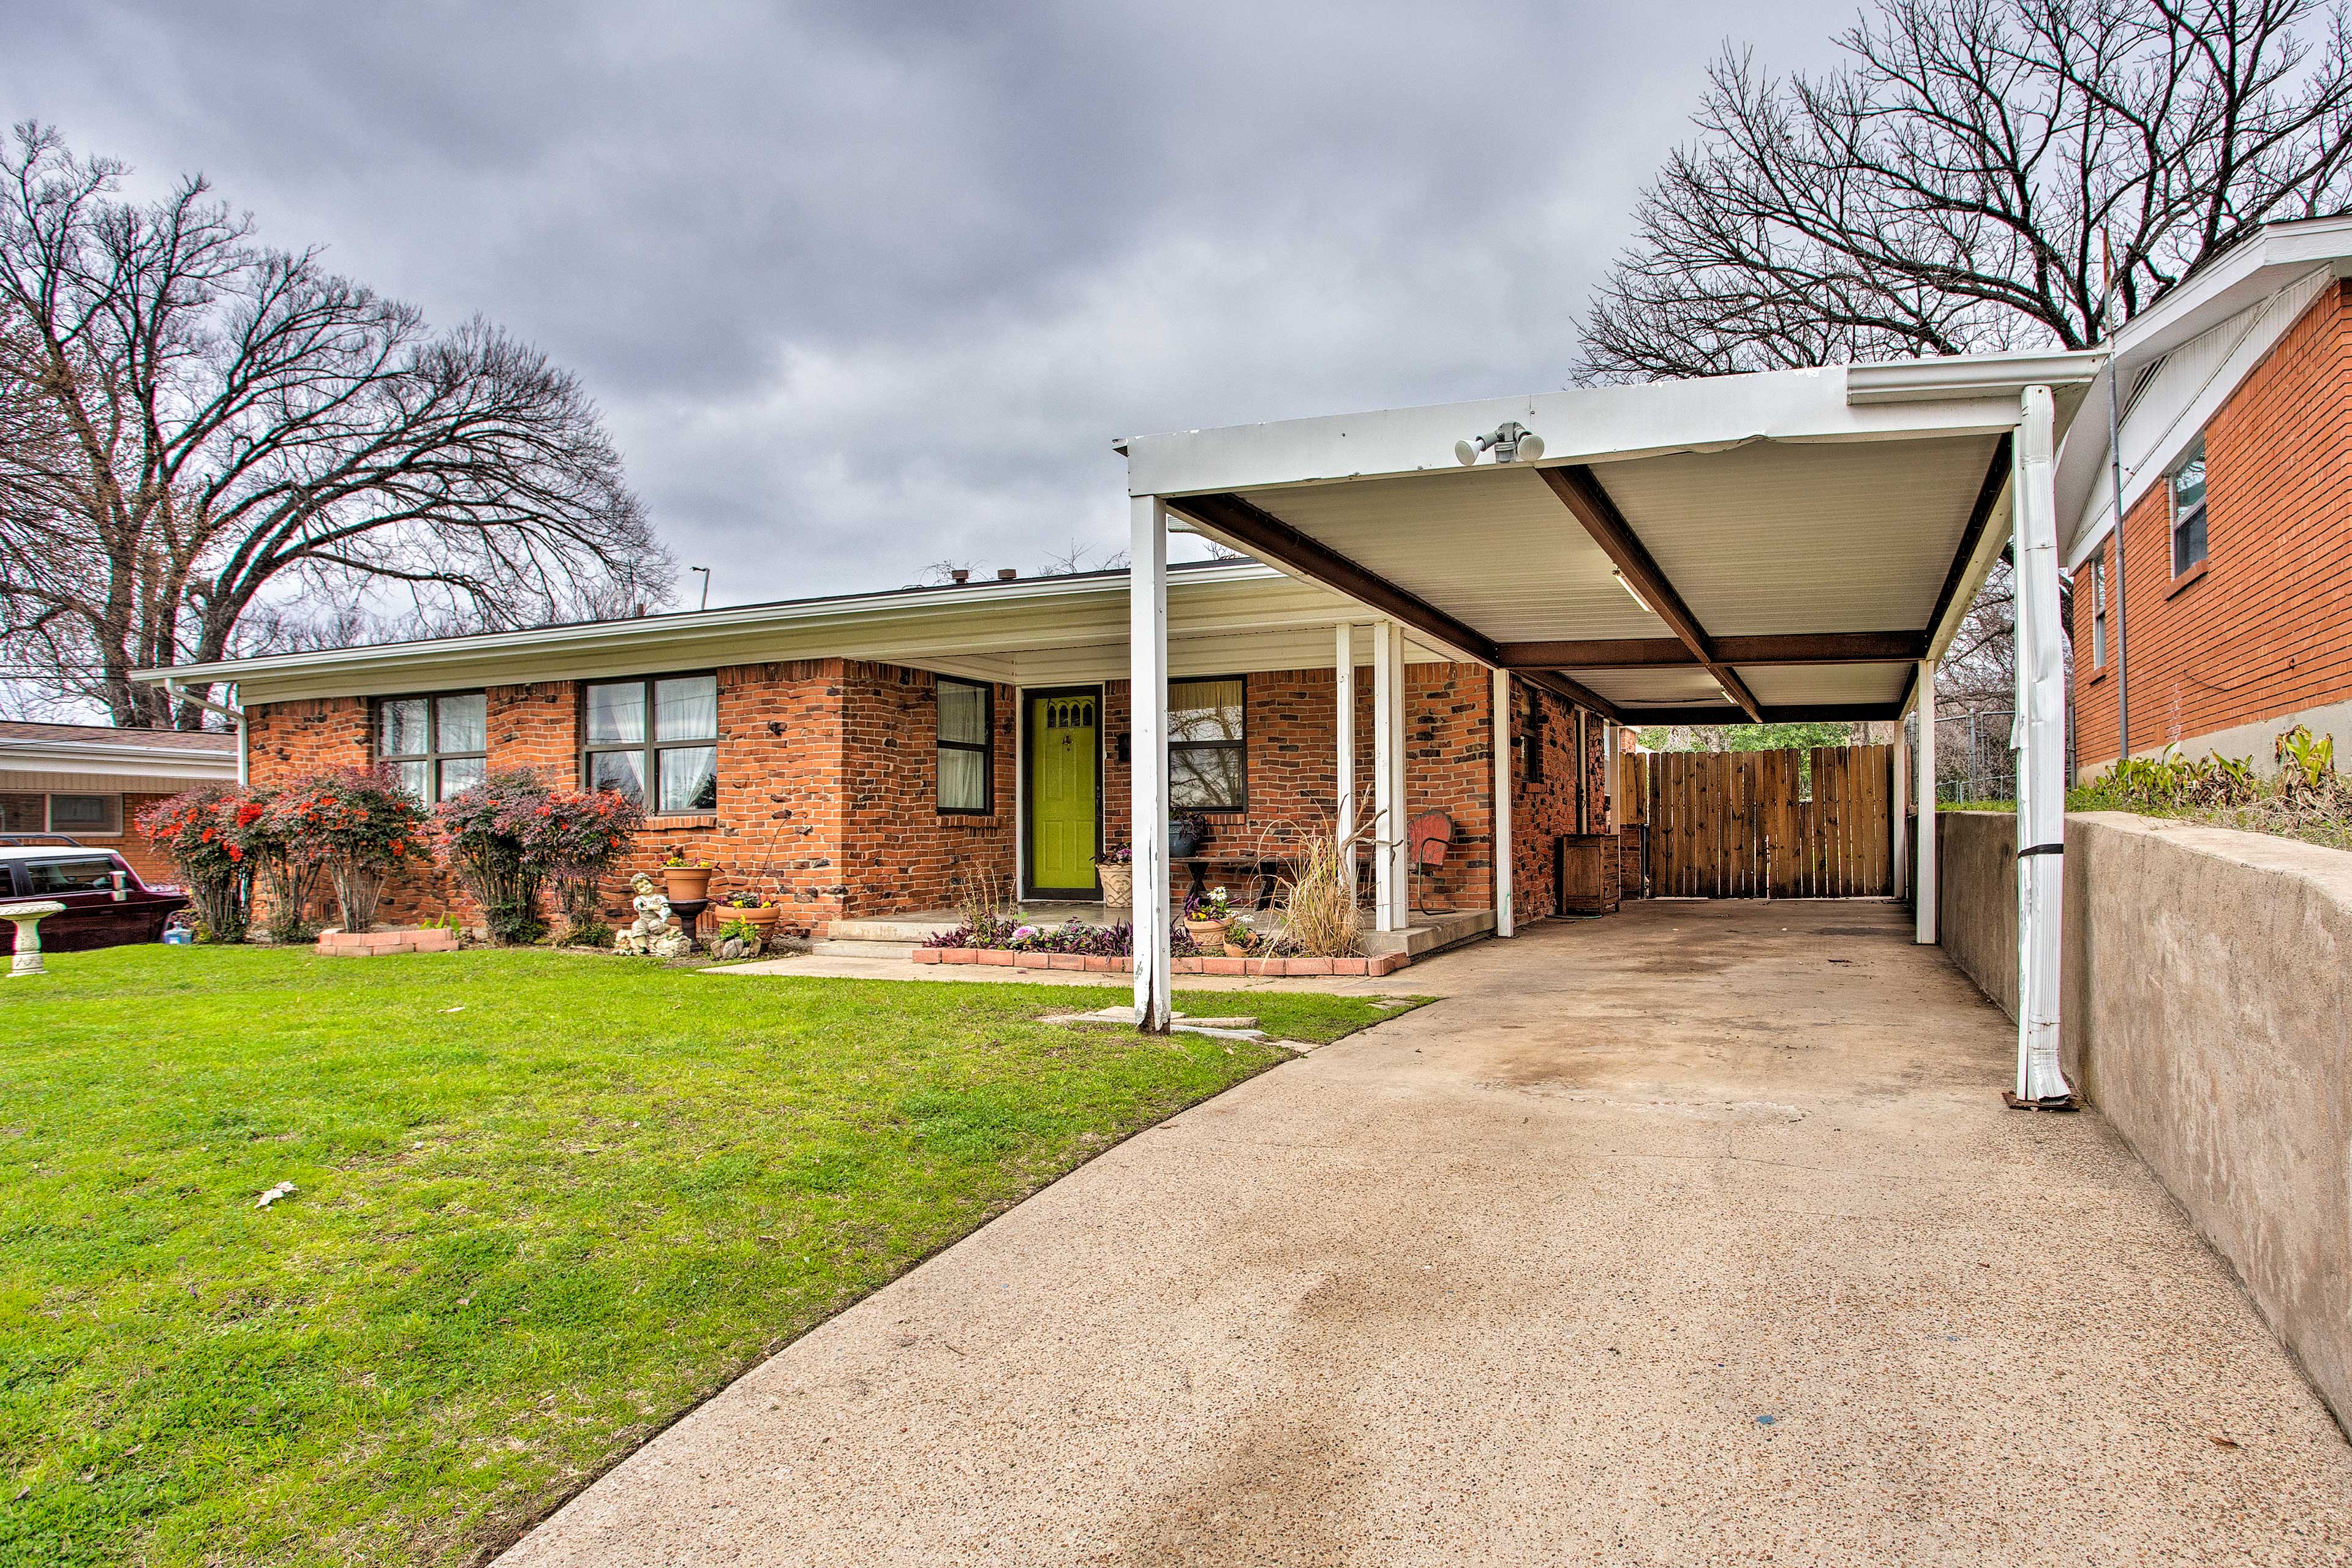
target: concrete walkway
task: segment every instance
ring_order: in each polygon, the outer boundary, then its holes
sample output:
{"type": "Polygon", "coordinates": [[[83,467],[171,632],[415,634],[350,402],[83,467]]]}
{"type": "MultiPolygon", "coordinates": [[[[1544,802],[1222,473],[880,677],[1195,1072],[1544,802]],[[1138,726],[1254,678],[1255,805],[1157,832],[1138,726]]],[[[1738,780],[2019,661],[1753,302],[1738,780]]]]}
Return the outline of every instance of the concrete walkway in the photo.
{"type": "Polygon", "coordinates": [[[2352,1558],[2352,1453],[2222,1266],[2102,1119],[2006,1112],[2011,1026],[1882,904],[1658,904],[1466,950],[1398,975],[1455,995],[1281,1068],[1118,1147],[769,1361],[600,1481],[509,1554],[514,1564],[1147,1563],[2322,1563],[2352,1558]]]}

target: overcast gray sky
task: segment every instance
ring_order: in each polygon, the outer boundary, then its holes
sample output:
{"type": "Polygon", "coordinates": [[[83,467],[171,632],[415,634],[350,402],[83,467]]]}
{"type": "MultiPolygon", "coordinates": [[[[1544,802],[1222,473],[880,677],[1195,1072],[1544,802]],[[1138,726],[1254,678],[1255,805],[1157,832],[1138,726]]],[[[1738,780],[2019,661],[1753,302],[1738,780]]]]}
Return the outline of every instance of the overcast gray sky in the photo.
{"type": "Polygon", "coordinates": [[[1124,543],[1119,435],[1547,389],[1567,384],[1586,292],[1625,237],[1637,187],[1686,129],[1707,62],[1726,37],[1752,42],[1773,68],[1822,64],[1853,0],[1581,5],[1206,3],[1026,5],[8,5],[0,108],[58,125],[78,151],[128,160],[145,186],[201,170],[278,245],[324,245],[334,266],[448,321],[482,312],[580,372],[609,416],[636,487],[682,563],[714,568],[713,604],[898,584],[942,557],[1031,571],[1074,542],[1099,553],[1124,543]]]}

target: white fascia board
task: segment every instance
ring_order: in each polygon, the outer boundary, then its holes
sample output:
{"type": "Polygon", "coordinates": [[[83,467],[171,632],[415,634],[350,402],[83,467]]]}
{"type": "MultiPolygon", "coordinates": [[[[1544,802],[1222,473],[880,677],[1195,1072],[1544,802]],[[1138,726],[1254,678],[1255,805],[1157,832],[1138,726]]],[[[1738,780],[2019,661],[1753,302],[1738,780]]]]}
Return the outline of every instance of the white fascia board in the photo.
{"type": "Polygon", "coordinates": [[[123,744],[0,741],[0,778],[10,773],[101,774],[133,779],[162,779],[189,781],[234,778],[237,768],[233,752],[215,752],[123,744]]]}
{"type": "MultiPolygon", "coordinates": [[[[1855,404],[1848,396],[1849,366],[1832,366],[1681,381],[1577,389],[1526,396],[1130,437],[1118,445],[1128,453],[1129,494],[1171,497],[1463,469],[1454,453],[1454,443],[1515,420],[1544,438],[1543,465],[1610,461],[1678,452],[1721,450],[1759,439],[1813,442],[1888,439],[2004,432],[2015,426],[2017,401],[2013,386],[1928,401],[1855,404]]],[[[2061,380],[2086,382],[2095,366],[2084,363],[2061,380]]]]}
{"type": "MultiPolygon", "coordinates": [[[[1127,579],[1120,574],[979,584],[960,587],[739,607],[470,637],[292,654],[135,671],[143,683],[238,681],[248,700],[285,700],[289,695],[360,694],[496,680],[502,683],[606,673],[619,677],[680,668],[808,657],[876,658],[915,647],[985,656],[1004,637],[1054,635],[1067,620],[1102,605],[1123,615],[1127,579]]],[[[1253,584],[1288,589],[1294,580],[1255,561],[1180,570],[1171,574],[1171,589],[1188,598],[1215,590],[1236,590],[1248,598],[1253,584]]]]}
{"type": "Polygon", "coordinates": [[[2296,276],[2325,266],[2340,278],[2352,274],[2352,216],[2269,226],[2179,285],[2117,331],[2113,347],[2126,380],[2143,365],[2279,290],[2296,276]]]}
{"type": "Polygon", "coordinates": [[[2079,566],[2115,530],[2113,465],[2109,456],[2107,399],[2117,382],[2127,388],[2157,360],[2186,349],[2209,333],[2235,334],[2225,353],[2193,387],[2168,384],[2179,360],[2167,364],[2123,419],[2124,510],[2127,511],[2165,479],[2200,433],[2330,281],[2352,274],[2352,258],[2331,258],[2316,267],[2300,257],[2290,264],[2255,267],[2208,292],[2204,308],[2180,314],[2144,338],[2133,335],[2145,316],[2120,333],[2112,366],[2093,384],[2061,447],[2055,477],[2060,557],[2069,570],[2079,566]]]}
{"type": "Polygon", "coordinates": [[[2106,357],[2102,351],[2050,352],[1937,357],[1847,366],[1848,397],[1855,405],[1926,402],[1985,398],[2013,404],[2030,384],[2060,387],[2087,384],[2106,357]]]}

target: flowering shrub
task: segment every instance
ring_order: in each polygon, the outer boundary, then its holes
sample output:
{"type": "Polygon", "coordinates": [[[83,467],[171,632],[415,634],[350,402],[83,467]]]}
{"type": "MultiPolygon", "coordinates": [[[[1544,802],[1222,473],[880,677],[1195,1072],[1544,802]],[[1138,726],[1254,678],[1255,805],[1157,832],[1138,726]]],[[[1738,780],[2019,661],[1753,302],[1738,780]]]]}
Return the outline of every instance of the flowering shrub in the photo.
{"type": "Polygon", "coordinates": [[[286,809],[287,793],[275,789],[252,790],[234,806],[232,837],[268,895],[268,931],[273,940],[285,944],[298,943],[311,934],[305,908],[325,863],[322,844],[294,812],[286,809]]]}
{"type": "Polygon", "coordinates": [[[299,777],[282,787],[268,804],[265,815],[276,830],[305,842],[322,863],[335,891],[345,931],[362,931],[372,927],[384,879],[405,861],[424,856],[429,820],[423,807],[401,789],[389,769],[344,767],[299,777]]]}
{"type": "Polygon", "coordinates": [[[139,815],[136,826],[158,852],[168,858],[187,887],[207,940],[217,942],[242,942],[249,918],[253,866],[237,835],[239,808],[250,802],[247,792],[227,784],[206,783],[152,805],[139,815]]]}
{"type": "Polygon", "coordinates": [[[730,895],[722,900],[722,907],[735,909],[760,909],[777,907],[779,900],[756,892],[740,891],[730,895]]]}
{"type": "Polygon", "coordinates": [[[480,904],[492,939],[511,944],[534,941],[547,930],[540,910],[540,895],[551,877],[558,882],[573,940],[599,942],[603,925],[597,907],[597,885],[624,858],[644,818],[639,806],[614,791],[582,793],[552,790],[535,772],[519,770],[490,773],[481,784],[441,804],[435,812],[443,854],[480,904]]]}

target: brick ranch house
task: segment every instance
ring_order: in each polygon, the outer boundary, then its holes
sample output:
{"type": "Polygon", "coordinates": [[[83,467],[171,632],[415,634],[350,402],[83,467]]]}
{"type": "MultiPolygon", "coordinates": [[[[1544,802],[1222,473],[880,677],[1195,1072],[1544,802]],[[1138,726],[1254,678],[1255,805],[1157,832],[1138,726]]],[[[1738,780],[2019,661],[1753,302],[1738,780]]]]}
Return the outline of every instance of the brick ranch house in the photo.
{"type": "Polygon", "coordinates": [[[119,854],[145,882],[170,882],[175,874],[136,831],[136,817],[147,805],[204,781],[232,782],[238,776],[234,737],[225,733],[120,730],[105,726],[0,721],[0,837],[59,835],[119,854]]]}
{"type": "MultiPolygon", "coordinates": [[[[384,764],[428,801],[458,791],[488,771],[529,767],[561,787],[618,787],[639,797],[649,816],[629,869],[651,869],[674,850],[718,867],[717,891],[755,889],[782,899],[785,931],[820,936],[832,921],[950,909],[978,881],[1034,900],[1098,901],[1094,858],[1129,838],[1128,574],[1113,572],[896,591],[247,660],[172,671],[177,680],[235,683],[252,782],[263,785],[331,764],[384,764]]],[[[1370,613],[1339,595],[1244,560],[1177,567],[1171,575],[1173,804],[1208,818],[1212,854],[1252,854],[1326,828],[1338,810],[1338,626],[1350,626],[1351,658],[1371,661],[1370,613]]],[[[1495,719],[1490,673],[1406,638],[1403,736],[1406,814],[1445,811],[1455,827],[1443,867],[1421,880],[1423,907],[1478,911],[1494,904],[1495,719]]],[[[1604,724],[1536,684],[1522,683],[1504,723],[1512,765],[1514,880],[1520,920],[1551,913],[1553,841],[1605,821],[1604,724]]],[[[386,892],[385,921],[479,915],[450,874],[435,867],[404,873],[386,892]]],[[[1356,780],[1372,779],[1375,723],[1370,677],[1356,679],[1356,780]]]]}
{"type": "Polygon", "coordinates": [[[2090,391],[2060,453],[2057,484],[2062,547],[2072,571],[2073,690],[2079,771],[2094,774],[2115,763],[2127,686],[2131,755],[2154,755],[2176,741],[2187,755],[2251,756],[2266,772],[2273,765],[2273,737],[2299,722],[2352,749],[2352,217],[2268,226],[2210,263],[2116,335],[2111,365],[2090,391]],[[2126,508],[2119,575],[2113,500],[2118,453],[2126,508]],[[2120,440],[2109,446],[2108,397],[2121,387],[2120,440]]]}

